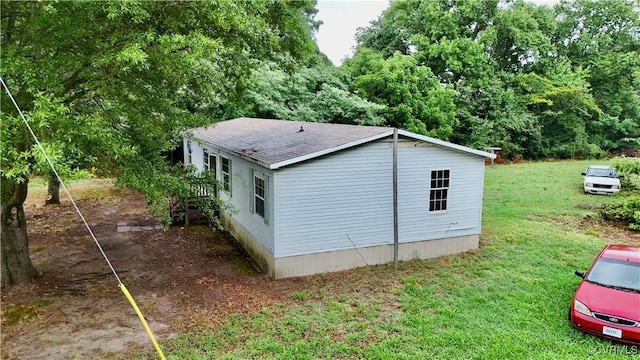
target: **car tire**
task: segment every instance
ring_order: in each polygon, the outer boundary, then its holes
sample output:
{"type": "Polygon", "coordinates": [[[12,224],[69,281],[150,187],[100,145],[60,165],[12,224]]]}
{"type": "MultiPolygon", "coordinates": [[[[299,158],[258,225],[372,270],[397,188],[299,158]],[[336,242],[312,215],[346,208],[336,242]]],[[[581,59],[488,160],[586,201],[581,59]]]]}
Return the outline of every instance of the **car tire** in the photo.
{"type": "Polygon", "coordinates": [[[568,319],[569,323],[572,323],[571,315],[571,311],[572,309],[573,308],[569,307],[568,311],[567,315],[568,313],[568,319]]]}

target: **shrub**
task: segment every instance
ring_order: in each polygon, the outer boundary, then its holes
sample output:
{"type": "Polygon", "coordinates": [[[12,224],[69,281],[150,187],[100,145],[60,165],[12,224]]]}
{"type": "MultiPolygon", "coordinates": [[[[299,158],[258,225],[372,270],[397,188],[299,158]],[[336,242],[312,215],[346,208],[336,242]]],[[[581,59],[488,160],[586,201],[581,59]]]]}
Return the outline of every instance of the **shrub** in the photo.
{"type": "Polygon", "coordinates": [[[604,205],[600,211],[601,215],[605,220],[623,222],[627,224],[630,229],[640,231],[640,196],[631,196],[616,204],[604,205]]]}
{"type": "Polygon", "coordinates": [[[616,157],[611,160],[613,166],[619,174],[624,175],[621,179],[621,185],[622,189],[631,190],[637,189],[640,183],[640,158],[628,157],[616,157]]]}
{"type": "Polygon", "coordinates": [[[606,153],[605,151],[601,149],[598,145],[592,144],[588,144],[585,150],[585,152],[584,156],[587,158],[601,159],[605,157],[606,153]]]}
{"type": "Polygon", "coordinates": [[[621,185],[621,189],[622,189],[626,191],[633,191],[638,189],[638,181],[633,181],[630,177],[626,176],[620,179],[621,185]]]}

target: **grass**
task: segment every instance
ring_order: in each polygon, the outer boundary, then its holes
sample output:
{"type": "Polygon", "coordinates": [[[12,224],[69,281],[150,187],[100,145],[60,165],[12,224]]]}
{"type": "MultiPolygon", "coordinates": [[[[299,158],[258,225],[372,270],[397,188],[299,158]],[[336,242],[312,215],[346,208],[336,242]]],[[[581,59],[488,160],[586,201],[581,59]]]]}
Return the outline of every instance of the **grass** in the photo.
{"type": "Polygon", "coordinates": [[[163,344],[169,359],[361,359],[619,359],[621,355],[638,355],[638,348],[614,344],[576,331],[567,322],[567,310],[579,279],[573,274],[574,270],[587,268],[594,256],[605,243],[615,240],[602,238],[604,232],[592,223],[601,205],[616,200],[616,196],[583,195],[580,174],[588,165],[588,161],[563,161],[486,167],[482,245],[479,250],[436,259],[401,263],[399,271],[385,265],[353,270],[368,274],[362,284],[352,284],[351,290],[338,293],[304,290],[291,291],[292,304],[264,308],[258,315],[233,316],[220,328],[201,333],[185,334],[163,344]],[[357,287],[378,290],[358,292],[357,287]]]}
{"type": "MultiPolygon", "coordinates": [[[[65,184],[71,193],[75,200],[81,199],[98,201],[102,204],[109,202],[113,203],[119,201],[122,191],[119,187],[113,186],[114,180],[110,178],[89,178],[67,181],[65,184]],[[107,192],[104,189],[106,185],[110,186],[107,192]]],[[[44,178],[40,177],[34,177],[29,180],[28,198],[25,205],[38,206],[44,206],[45,201],[48,191],[48,185],[44,178]]],[[[60,198],[61,202],[67,202],[69,199],[64,189],[60,186],[60,198]]]]}
{"type": "Polygon", "coordinates": [[[2,314],[2,326],[10,326],[24,320],[40,316],[39,309],[46,306],[50,304],[51,302],[47,300],[38,300],[28,304],[18,305],[12,305],[7,307],[3,309],[2,314]]]}

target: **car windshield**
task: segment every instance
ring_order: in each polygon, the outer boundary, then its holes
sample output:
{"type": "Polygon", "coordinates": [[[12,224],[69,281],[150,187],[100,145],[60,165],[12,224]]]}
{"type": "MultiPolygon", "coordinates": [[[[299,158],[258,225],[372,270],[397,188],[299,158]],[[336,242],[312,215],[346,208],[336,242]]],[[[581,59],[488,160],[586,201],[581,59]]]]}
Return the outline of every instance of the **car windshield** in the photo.
{"type": "Polygon", "coordinates": [[[617,176],[616,171],[611,168],[588,168],[586,172],[586,176],[597,177],[603,177],[616,178],[617,176]]]}
{"type": "Polygon", "coordinates": [[[617,287],[636,291],[640,291],[640,263],[634,263],[629,261],[625,261],[603,258],[598,258],[589,273],[586,279],[587,281],[610,287],[617,287]]]}

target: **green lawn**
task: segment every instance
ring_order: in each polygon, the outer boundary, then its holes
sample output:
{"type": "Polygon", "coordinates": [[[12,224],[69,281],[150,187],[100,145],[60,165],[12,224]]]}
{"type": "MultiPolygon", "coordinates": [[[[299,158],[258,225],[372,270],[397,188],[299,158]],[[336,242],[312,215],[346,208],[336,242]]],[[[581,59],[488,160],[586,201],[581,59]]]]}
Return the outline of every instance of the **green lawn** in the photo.
{"type": "Polygon", "coordinates": [[[246,359],[250,358],[285,359],[573,359],[597,358],[608,359],[631,358],[639,352],[637,348],[618,345],[579,333],[571,328],[567,321],[567,311],[574,291],[579,281],[572,271],[586,268],[605,242],[614,242],[593,219],[601,205],[616,200],[616,196],[583,195],[580,174],[591,163],[583,160],[491,166],[486,168],[483,231],[480,250],[459,255],[430,260],[401,263],[398,271],[387,265],[354,270],[366,275],[360,283],[337,293],[313,289],[313,277],[307,280],[305,289],[291,293],[292,304],[266,308],[254,316],[234,316],[222,327],[212,332],[185,335],[162,344],[169,359],[246,359]]]}

